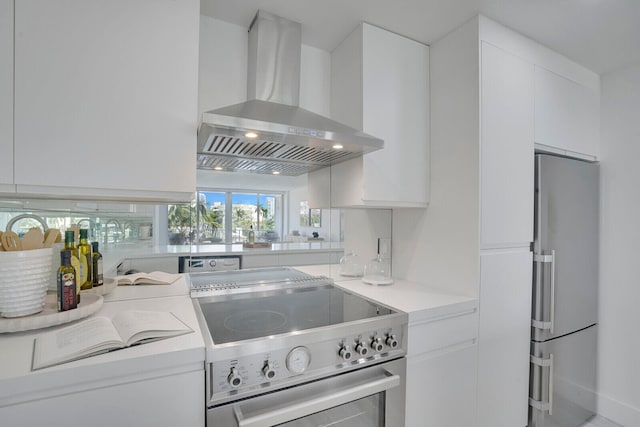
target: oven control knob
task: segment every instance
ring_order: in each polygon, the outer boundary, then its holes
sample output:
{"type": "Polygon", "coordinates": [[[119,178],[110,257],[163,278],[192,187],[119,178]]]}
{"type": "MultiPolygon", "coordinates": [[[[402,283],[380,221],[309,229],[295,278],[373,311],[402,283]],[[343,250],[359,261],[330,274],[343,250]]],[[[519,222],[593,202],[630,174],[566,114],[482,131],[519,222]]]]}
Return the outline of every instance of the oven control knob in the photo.
{"type": "Polygon", "coordinates": [[[356,352],[361,356],[367,356],[369,349],[366,343],[367,342],[362,341],[358,343],[355,349],[356,352]]]}
{"type": "Polygon", "coordinates": [[[349,361],[352,357],[352,352],[349,345],[343,345],[339,352],[339,356],[345,361],[349,361]]]}
{"type": "Polygon", "coordinates": [[[391,334],[390,333],[387,337],[386,342],[387,346],[388,346],[393,349],[394,349],[398,347],[398,342],[396,339],[395,335],[391,334]]]}
{"type": "Polygon", "coordinates": [[[379,337],[376,337],[372,342],[371,346],[376,352],[380,352],[384,350],[384,342],[383,338],[379,337]]]}
{"type": "Polygon", "coordinates": [[[262,373],[263,375],[266,379],[270,380],[274,378],[276,374],[275,368],[274,368],[272,363],[268,362],[267,361],[262,369],[262,373]]]}
{"type": "Polygon", "coordinates": [[[238,368],[231,368],[230,374],[229,374],[227,378],[227,382],[233,387],[237,387],[241,385],[242,383],[242,379],[237,369],[238,368]]]}
{"type": "Polygon", "coordinates": [[[209,261],[209,265],[211,268],[215,268],[217,264],[216,260],[211,260],[209,261]]]}

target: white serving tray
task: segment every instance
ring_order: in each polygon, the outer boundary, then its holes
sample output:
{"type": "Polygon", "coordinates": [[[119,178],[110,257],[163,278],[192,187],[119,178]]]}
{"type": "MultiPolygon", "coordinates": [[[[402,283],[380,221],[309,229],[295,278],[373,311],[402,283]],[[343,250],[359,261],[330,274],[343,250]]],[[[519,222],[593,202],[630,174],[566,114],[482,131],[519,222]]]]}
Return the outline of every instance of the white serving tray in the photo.
{"type": "Polygon", "coordinates": [[[44,328],[62,324],[87,317],[96,312],[103,306],[103,297],[92,293],[82,293],[80,305],[75,309],[61,312],[58,312],[57,297],[55,294],[48,294],[45,299],[45,308],[39,313],[29,316],[14,318],[0,318],[0,333],[25,331],[44,328]]]}

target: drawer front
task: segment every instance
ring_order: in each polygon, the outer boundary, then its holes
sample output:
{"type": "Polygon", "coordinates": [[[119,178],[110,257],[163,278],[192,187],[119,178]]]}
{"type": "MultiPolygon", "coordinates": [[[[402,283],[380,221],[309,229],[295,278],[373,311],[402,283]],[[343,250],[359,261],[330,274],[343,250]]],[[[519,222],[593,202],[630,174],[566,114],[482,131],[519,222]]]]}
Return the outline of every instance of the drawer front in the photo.
{"type": "Polygon", "coordinates": [[[411,356],[434,351],[465,342],[477,339],[478,329],[478,316],[477,309],[474,308],[463,312],[426,319],[422,321],[409,324],[408,331],[408,355],[411,356]]]}

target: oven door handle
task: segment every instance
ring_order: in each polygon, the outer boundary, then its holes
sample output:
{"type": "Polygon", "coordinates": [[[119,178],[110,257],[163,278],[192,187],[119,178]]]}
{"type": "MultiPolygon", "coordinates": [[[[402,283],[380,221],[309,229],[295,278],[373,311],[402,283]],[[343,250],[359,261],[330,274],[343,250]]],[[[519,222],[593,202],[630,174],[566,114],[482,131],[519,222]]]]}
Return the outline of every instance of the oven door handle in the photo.
{"type": "Polygon", "coordinates": [[[400,385],[400,376],[385,371],[378,377],[356,385],[331,390],[324,394],[299,402],[290,402],[269,411],[256,413],[246,417],[241,408],[242,403],[233,404],[233,408],[239,427],[268,427],[279,424],[315,413],[391,389],[400,385]]]}

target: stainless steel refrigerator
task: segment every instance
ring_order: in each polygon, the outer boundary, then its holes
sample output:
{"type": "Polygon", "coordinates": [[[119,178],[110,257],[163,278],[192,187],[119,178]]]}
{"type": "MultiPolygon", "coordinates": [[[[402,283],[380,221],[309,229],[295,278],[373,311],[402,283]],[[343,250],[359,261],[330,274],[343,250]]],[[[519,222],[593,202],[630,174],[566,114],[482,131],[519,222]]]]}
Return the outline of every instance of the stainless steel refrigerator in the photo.
{"type": "Polygon", "coordinates": [[[535,188],[534,263],[533,277],[529,417],[529,427],[577,427],[594,415],[596,410],[597,314],[599,195],[599,166],[594,163],[554,156],[540,154],[535,156],[536,173],[535,188]]]}

